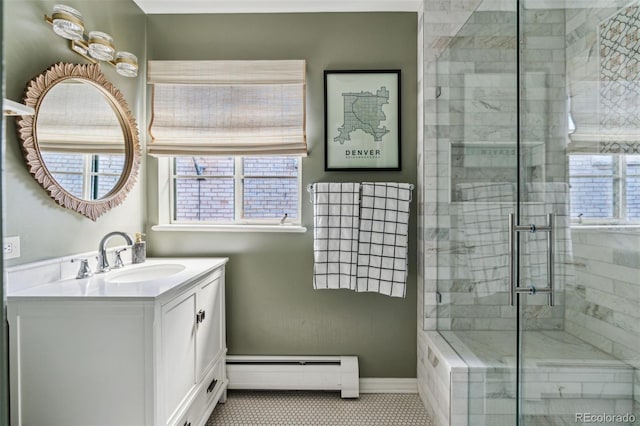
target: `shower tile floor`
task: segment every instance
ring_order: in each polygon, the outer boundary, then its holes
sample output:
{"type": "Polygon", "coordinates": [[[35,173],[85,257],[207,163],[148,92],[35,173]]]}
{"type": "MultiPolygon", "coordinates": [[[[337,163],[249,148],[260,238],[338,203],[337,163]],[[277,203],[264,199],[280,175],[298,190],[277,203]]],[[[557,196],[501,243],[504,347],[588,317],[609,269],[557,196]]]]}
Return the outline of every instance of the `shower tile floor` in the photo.
{"type": "Polygon", "coordinates": [[[226,404],[218,404],[205,426],[224,425],[261,425],[296,426],[309,425],[328,426],[332,425],[385,426],[429,426],[433,425],[418,395],[414,394],[361,394],[359,399],[341,399],[339,392],[305,391],[249,391],[229,390],[226,404]]]}

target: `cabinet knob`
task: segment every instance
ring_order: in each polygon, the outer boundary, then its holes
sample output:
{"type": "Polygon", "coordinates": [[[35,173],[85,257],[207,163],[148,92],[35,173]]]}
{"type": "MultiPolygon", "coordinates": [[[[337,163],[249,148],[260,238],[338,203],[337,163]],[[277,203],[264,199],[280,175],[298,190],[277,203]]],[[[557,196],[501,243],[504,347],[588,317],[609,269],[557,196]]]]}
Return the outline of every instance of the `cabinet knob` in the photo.
{"type": "Polygon", "coordinates": [[[196,322],[199,323],[203,322],[205,318],[205,312],[204,310],[200,310],[196,315],[196,322]]]}

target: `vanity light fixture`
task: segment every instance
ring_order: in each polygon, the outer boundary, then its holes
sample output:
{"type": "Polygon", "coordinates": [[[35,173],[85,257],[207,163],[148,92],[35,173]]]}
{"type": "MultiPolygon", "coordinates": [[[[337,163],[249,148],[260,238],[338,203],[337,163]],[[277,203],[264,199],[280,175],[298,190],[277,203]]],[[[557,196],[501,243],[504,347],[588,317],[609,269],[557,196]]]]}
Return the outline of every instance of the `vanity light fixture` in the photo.
{"type": "Polygon", "coordinates": [[[130,52],[120,51],[116,52],[112,36],[104,32],[98,31],[91,31],[86,33],[81,13],[69,6],[58,4],[53,6],[52,17],[45,15],[45,21],[52,25],[53,31],[58,35],[70,41],[70,49],[92,63],[106,62],[115,67],[118,74],[128,77],[136,77],[138,73],[138,64],[137,57],[130,52]]]}

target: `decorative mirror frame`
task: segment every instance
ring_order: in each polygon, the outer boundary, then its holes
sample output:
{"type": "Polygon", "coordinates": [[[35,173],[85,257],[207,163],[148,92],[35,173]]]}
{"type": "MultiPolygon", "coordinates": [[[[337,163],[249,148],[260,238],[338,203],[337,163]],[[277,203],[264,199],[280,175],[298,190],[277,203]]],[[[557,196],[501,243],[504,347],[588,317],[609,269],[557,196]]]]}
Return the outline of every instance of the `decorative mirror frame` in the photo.
{"type": "Polygon", "coordinates": [[[32,175],[55,201],[62,206],[77,212],[95,221],[106,212],[122,203],[136,182],[140,164],[141,153],[137,123],[122,94],[103,74],[98,64],[73,64],[61,62],[52,66],[30,81],[25,92],[24,103],[35,110],[34,116],[22,116],[17,124],[18,134],[22,144],[22,151],[29,171],[32,175]],[[125,147],[125,164],[120,178],[112,190],[102,198],[97,200],[87,200],[79,198],[66,191],[55,179],[48,170],[43,160],[38,143],[36,128],[39,110],[45,96],[55,85],[69,79],[80,80],[97,88],[113,108],[123,131],[125,147]]]}

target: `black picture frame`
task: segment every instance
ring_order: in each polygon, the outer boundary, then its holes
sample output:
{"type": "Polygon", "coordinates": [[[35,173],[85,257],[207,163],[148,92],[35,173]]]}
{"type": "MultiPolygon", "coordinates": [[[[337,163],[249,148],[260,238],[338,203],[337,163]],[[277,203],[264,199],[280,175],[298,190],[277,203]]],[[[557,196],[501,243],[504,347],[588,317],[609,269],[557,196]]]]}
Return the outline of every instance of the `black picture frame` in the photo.
{"type": "Polygon", "coordinates": [[[325,171],[401,171],[401,71],[397,68],[383,70],[324,70],[324,121],[325,171]]]}

